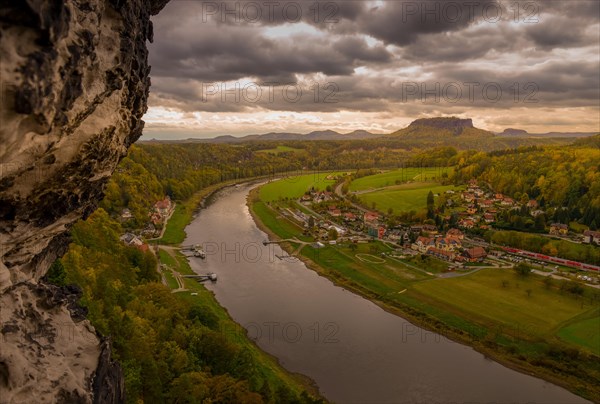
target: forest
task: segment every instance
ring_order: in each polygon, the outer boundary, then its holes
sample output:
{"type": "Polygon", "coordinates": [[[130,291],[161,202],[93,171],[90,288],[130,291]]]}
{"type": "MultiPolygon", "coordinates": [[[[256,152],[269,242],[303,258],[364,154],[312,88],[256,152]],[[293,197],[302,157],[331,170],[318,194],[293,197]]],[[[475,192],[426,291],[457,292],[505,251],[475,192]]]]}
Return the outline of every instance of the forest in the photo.
{"type": "Polygon", "coordinates": [[[545,210],[549,220],[567,224],[571,221],[576,221],[593,229],[600,227],[600,148],[593,143],[600,137],[600,134],[583,142],[578,142],[568,147],[541,147],[535,146],[487,153],[477,152],[467,152],[454,158],[458,160],[448,162],[457,164],[453,179],[455,183],[464,183],[472,179],[488,184],[494,191],[510,196],[516,200],[535,199],[539,204],[540,208],[545,210]]]}
{"type": "Polygon", "coordinates": [[[157,271],[157,260],[151,251],[144,253],[133,247],[126,246],[118,239],[123,229],[100,207],[85,221],[81,221],[72,228],[72,241],[67,254],[53,264],[47,276],[47,280],[58,285],[77,284],[84,293],[80,303],[88,310],[88,318],[100,334],[111,338],[114,357],[124,369],[127,402],[167,403],[280,403],[308,403],[319,402],[286,381],[275,377],[257,362],[253,353],[229,335],[222,315],[209,305],[187,300],[160,283],[160,276],[157,271]]]}
{"type": "Polygon", "coordinates": [[[448,181],[458,185],[476,179],[489,185],[493,190],[517,199],[530,198],[538,200],[541,207],[551,208],[553,216],[546,219],[565,223],[578,221],[592,228],[599,228],[600,213],[600,150],[597,136],[579,140],[568,146],[544,146],[534,145],[493,151],[461,150],[448,146],[414,148],[396,141],[299,141],[285,142],[281,152],[260,152],[281,146],[281,142],[252,142],[237,144],[218,144],[200,143],[178,144],[144,143],[132,147],[128,156],[122,162],[109,183],[101,207],[111,213],[128,206],[141,226],[150,201],[158,199],[166,194],[175,200],[184,200],[206,186],[228,180],[281,174],[288,175],[303,172],[355,169],[377,169],[405,167],[456,167],[448,181]]]}

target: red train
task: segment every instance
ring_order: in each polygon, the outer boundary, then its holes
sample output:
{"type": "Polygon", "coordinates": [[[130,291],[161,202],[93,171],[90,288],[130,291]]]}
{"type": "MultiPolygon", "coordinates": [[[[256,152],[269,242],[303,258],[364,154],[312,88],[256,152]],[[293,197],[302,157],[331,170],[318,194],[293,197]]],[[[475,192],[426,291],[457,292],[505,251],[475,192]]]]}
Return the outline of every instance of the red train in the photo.
{"type": "Polygon", "coordinates": [[[566,266],[579,269],[593,271],[600,271],[600,266],[584,263],[574,261],[532,252],[518,249],[505,247],[500,247],[505,251],[511,253],[533,258],[546,261],[560,264],[566,266]]]}

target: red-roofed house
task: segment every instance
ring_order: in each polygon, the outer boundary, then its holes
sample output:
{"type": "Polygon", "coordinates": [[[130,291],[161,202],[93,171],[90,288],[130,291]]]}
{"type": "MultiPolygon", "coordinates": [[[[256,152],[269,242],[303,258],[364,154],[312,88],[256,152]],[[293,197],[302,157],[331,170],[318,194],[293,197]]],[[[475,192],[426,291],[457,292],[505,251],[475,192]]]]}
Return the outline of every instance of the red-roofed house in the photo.
{"type": "Polygon", "coordinates": [[[458,229],[454,228],[451,229],[446,232],[446,237],[449,238],[453,238],[457,240],[463,240],[464,238],[464,233],[458,229]]]}
{"type": "Polygon", "coordinates": [[[163,220],[163,218],[160,213],[155,211],[156,212],[152,212],[149,214],[151,222],[155,225],[161,224],[163,220]]]}
{"type": "Polygon", "coordinates": [[[456,256],[456,255],[453,251],[449,251],[441,249],[434,247],[432,247],[427,250],[427,254],[431,255],[437,258],[443,259],[449,261],[453,261],[456,256]]]}
{"type": "Polygon", "coordinates": [[[345,213],[344,214],[344,219],[348,221],[352,221],[356,220],[356,215],[355,215],[351,212],[347,212],[345,213]]]}
{"type": "Polygon", "coordinates": [[[367,212],[363,214],[363,219],[365,223],[371,223],[379,220],[379,214],[375,212],[367,212]]]}
{"type": "Polygon", "coordinates": [[[483,261],[484,258],[487,257],[487,253],[485,249],[482,247],[477,246],[466,250],[465,253],[466,258],[471,262],[483,261]]]}
{"type": "Polygon", "coordinates": [[[421,251],[419,252],[423,253],[427,253],[428,248],[434,247],[434,241],[432,238],[420,236],[411,247],[415,250],[421,251]]]}
{"type": "Polygon", "coordinates": [[[436,248],[446,251],[454,251],[455,249],[460,247],[461,245],[460,241],[457,240],[453,238],[449,238],[439,237],[435,240],[435,244],[436,248]]]}
{"type": "Polygon", "coordinates": [[[459,227],[466,228],[472,228],[475,226],[475,222],[471,219],[463,219],[459,221],[459,227]]]}
{"type": "Polygon", "coordinates": [[[156,202],[154,206],[155,208],[163,217],[168,215],[172,207],[172,203],[168,195],[167,197],[166,195],[165,199],[156,202]]]}
{"type": "Polygon", "coordinates": [[[495,216],[493,214],[489,213],[485,213],[484,216],[484,221],[487,223],[491,223],[495,221],[495,216]]]}
{"type": "Polygon", "coordinates": [[[501,205],[504,206],[513,206],[514,204],[514,200],[511,198],[506,197],[501,201],[501,205]]]}

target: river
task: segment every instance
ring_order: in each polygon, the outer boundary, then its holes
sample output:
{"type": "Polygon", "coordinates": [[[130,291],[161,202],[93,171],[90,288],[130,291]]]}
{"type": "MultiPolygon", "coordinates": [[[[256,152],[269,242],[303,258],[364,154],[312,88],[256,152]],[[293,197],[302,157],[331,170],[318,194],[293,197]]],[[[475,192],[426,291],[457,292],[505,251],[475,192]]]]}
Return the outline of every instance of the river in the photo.
{"type": "Polygon", "coordinates": [[[246,197],[253,185],[225,188],[217,194],[210,205],[199,213],[186,229],[188,236],[184,244],[203,244],[207,253],[206,261],[190,257],[192,268],[198,273],[215,272],[219,282],[206,284],[214,293],[219,303],[227,309],[234,320],[245,327],[250,335],[263,350],[277,357],[284,368],[309,376],[314,380],[325,397],[337,403],[541,403],[572,404],[588,402],[560,387],[534,377],[517,372],[488,359],[471,348],[415,326],[402,318],[385,311],[375,304],[340,287],[309,269],[300,261],[276,257],[287,255],[275,245],[264,246],[262,242],[267,239],[266,234],[257,228],[246,206],[246,197]]]}

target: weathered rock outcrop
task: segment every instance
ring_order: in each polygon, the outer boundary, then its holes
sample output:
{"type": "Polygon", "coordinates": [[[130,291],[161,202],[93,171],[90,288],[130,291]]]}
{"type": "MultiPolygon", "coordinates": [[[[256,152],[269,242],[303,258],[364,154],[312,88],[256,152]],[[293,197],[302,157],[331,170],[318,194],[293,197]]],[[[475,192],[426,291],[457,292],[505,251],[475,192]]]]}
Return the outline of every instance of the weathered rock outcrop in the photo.
{"type": "MultiPolygon", "coordinates": [[[[438,117],[434,118],[424,118],[413,121],[409,126],[389,135],[391,137],[397,137],[419,141],[419,148],[425,145],[432,146],[439,146],[445,144],[456,147],[459,141],[471,142],[475,139],[491,138],[495,135],[491,132],[474,127],[472,119],[463,119],[455,117],[438,117]]],[[[465,143],[468,147],[472,148],[472,144],[465,143]]]]}
{"type": "Polygon", "coordinates": [[[159,12],[168,0],[22,0],[1,3],[0,8],[0,377],[0,402],[117,402],[123,399],[122,377],[118,368],[110,359],[110,350],[106,341],[101,341],[74,302],[77,292],[44,284],[40,279],[54,260],[65,252],[68,244],[67,231],[76,220],[91,213],[102,196],[105,184],[130,145],[141,136],[149,86],[146,40],[153,40],[150,16],[159,12]]]}
{"type": "Polygon", "coordinates": [[[472,119],[462,119],[454,117],[444,117],[442,118],[428,118],[418,119],[412,122],[409,126],[409,128],[414,127],[427,127],[439,129],[443,129],[450,130],[457,134],[461,133],[464,128],[474,128],[473,124],[472,119]]]}

